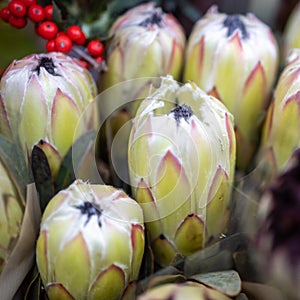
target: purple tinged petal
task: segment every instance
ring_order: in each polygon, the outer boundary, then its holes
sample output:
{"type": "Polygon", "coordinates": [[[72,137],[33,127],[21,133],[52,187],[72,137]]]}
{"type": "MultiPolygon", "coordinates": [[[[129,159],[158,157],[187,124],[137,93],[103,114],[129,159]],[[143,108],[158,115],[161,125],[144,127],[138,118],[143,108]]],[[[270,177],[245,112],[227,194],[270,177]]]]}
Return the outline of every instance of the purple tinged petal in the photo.
{"type": "Polygon", "coordinates": [[[90,292],[90,298],[88,299],[94,300],[98,299],[105,300],[118,300],[122,294],[125,288],[125,275],[122,269],[116,265],[113,264],[99,274],[96,279],[92,284],[90,292]]]}
{"type": "Polygon", "coordinates": [[[133,224],[132,227],[131,236],[130,234],[132,249],[132,254],[131,271],[129,276],[128,281],[136,280],[138,277],[143,257],[145,244],[144,229],[140,224],[133,224]]]}
{"type": "Polygon", "coordinates": [[[83,125],[80,118],[81,116],[80,112],[77,106],[71,98],[70,98],[59,89],[57,89],[56,94],[54,98],[53,103],[51,114],[52,141],[62,156],[64,156],[71,146],[80,135],[83,131],[83,125]]]}
{"type": "Polygon", "coordinates": [[[209,191],[208,202],[206,208],[206,218],[205,222],[207,230],[207,234],[206,239],[217,239],[226,229],[226,225],[228,222],[229,215],[229,211],[230,189],[230,183],[228,175],[224,169],[219,165],[215,174],[209,191]]]}
{"type": "Polygon", "coordinates": [[[159,237],[154,240],[151,244],[151,247],[154,253],[154,255],[161,265],[166,266],[170,265],[173,260],[174,259],[177,252],[177,251],[172,242],[165,237],[164,235],[160,235],[159,237]]]}
{"type": "Polygon", "coordinates": [[[184,255],[190,255],[203,248],[205,243],[205,236],[206,232],[205,226],[203,220],[199,216],[194,214],[190,214],[185,218],[177,229],[174,240],[175,245],[180,251],[184,255]]]}
{"type": "Polygon", "coordinates": [[[57,255],[55,262],[55,278],[56,282],[60,283],[66,287],[70,291],[72,291],[72,295],[77,299],[83,299],[87,294],[89,288],[89,284],[91,268],[91,254],[89,248],[83,235],[80,233],[67,242],[57,255]]]}
{"type": "Polygon", "coordinates": [[[22,144],[26,144],[30,152],[33,146],[41,139],[47,139],[47,128],[49,119],[48,116],[48,107],[46,101],[45,94],[39,81],[36,75],[34,74],[29,81],[27,87],[24,97],[23,103],[20,109],[19,130],[18,130],[20,139],[22,144]]]}
{"type": "Polygon", "coordinates": [[[55,177],[56,176],[60,167],[61,162],[62,158],[61,156],[55,147],[49,143],[43,140],[41,140],[38,144],[37,146],[43,151],[47,158],[50,168],[53,177],[55,177]]]}
{"type": "Polygon", "coordinates": [[[75,299],[63,285],[59,283],[52,283],[46,286],[47,297],[48,295],[49,299],[54,300],[75,300],[75,299]]]}

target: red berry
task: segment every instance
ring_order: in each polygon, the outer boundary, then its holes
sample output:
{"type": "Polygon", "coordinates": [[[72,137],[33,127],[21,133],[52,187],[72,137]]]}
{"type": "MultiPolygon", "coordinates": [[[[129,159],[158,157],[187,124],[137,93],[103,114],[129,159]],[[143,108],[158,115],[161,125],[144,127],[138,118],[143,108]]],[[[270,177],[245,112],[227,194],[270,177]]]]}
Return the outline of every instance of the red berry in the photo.
{"type": "Polygon", "coordinates": [[[67,34],[63,31],[61,31],[57,33],[56,37],[63,36],[67,36],[67,34]]]}
{"type": "Polygon", "coordinates": [[[94,58],[97,63],[100,63],[104,61],[104,57],[103,56],[99,56],[94,58]]]}
{"type": "Polygon", "coordinates": [[[76,41],[76,40],[80,39],[82,30],[81,29],[78,25],[73,25],[69,27],[68,27],[67,31],[67,35],[71,38],[72,41],[76,41]]]}
{"type": "Polygon", "coordinates": [[[70,37],[72,41],[79,45],[83,45],[85,43],[86,39],[86,37],[84,33],[79,26],[75,25],[73,25],[69,27],[67,31],[68,36],[70,37]]]}
{"type": "Polygon", "coordinates": [[[11,26],[12,26],[19,29],[24,28],[27,24],[27,19],[22,17],[17,17],[13,15],[11,15],[8,20],[11,26]]]}
{"type": "Polygon", "coordinates": [[[8,9],[10,10],[11,14],[17,17],[24,17],[26,14],[27,8],[25,4],[21,1],[17,0],[11,0],[8,5],[8,9]]]}
{"type": "Polygon", "coordinates": [[[84,45],[86,41],[86,36],[84,32],[82,30],[80,38],[74,42],[78,45],[84,45]]]}
{"type": "Polygon", "coordinates": [[[35,22],[39,22],[43,21],[45,17],[45,13],[42,6],[36,4],[31,6],[28,9],[28,16],[31,21],[35,22]]]}
{"type": "Polygon", "coordinates": [[[52,52],[56,51],[56,46],[55,39],[50,39],[52,40],[48,40],[46,44],[46,49],[48,52],[52,52]]]}
{"type": "Polygon", "coordinates": [[[52,20],[53,10],[53,5],[51,4],[49,5],[48,5],[44,7],[45,17],[47,20],[52,20]]]}
{"type": "Polygon", "coordinates": [[[71,51],[72,47],[72,41],[69,36],[68,36],[65,34],[61,34],[55,38],[55,44],[56,50],[60,52],[67,53],[71,51]]]}
{"type": "Polygon", "coordinates": [[[28,7],[32,5],[35,5],[37,2],[37,0],[19,0],[22,2],[28,7]]]}
{"type": "Polygon", "coordinates": [[[86,37],[84,33],[79,26],[75,25],[73,25],[69,27],[67,31],[68,36],[70,37],[72,41],[76,43],[78,45],[84,45],[86,40],[86,37]]]}
{"type": "Polygon", "coordinates": [[[87,48],[88,52],[93,56],[99,56],[103,53],[104,49],[103,43],[99,40],[92,40],[88,43],[87,48]]]}
{"type": "Polygon", "coordinates": [[[44,21],[38,25],[37,30],[38,35],[39,35],[43,38],[49,40],[49,39],[53,39],[56,35],[58,31],[58,27],[57,26],[54,22],[50,21],[44,21]]]}
{"type": "Polygon", "coordinates": [[[3,21],[8,22],[9,18],[11,14],[9,9],[7,8],[9,7],[3,7],[0,11],[0,17],[3,21]]]}

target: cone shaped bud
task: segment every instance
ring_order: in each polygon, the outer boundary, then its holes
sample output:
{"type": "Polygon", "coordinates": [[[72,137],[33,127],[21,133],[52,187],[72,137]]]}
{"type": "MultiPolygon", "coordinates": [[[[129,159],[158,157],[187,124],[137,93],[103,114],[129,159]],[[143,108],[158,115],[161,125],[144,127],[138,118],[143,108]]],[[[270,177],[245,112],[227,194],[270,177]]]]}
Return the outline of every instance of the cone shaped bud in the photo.
{"type": "Polygon", "coordinates": [[[270,99],[272,88],[277,71],[278,61],[278,46],[270,28],[253,15],[228,15],[217,11],[216,7],[212,7],[194,26],[187,44],[185,66],[183,74],[184,81],[193,80],[202,89],[222,101],[235,118],[237,145],[237,167],[245,172],[251,163],[259,141],[259,136],[262,120],[270,99]]]}
{"type": "MultiPolygon", "coordinates": [[[[75,140],[84,133],[94,128],[96,115],[96,111],[91,111],[90,114],[84,114],[87,118],[81,118],[83,112],[93,100],[97,93],[95,83],[90,73],[81,67],[77,60],[63,54],[54,52],[47,54],[33,54],[18,60],[13,61],[3,74],[0,84],[0,133],[11,139],[19,139],[26,152],[31,153],[32,147],[41,140],[51,145],[48,150],[53,153],[49,155],[59,160],[65,155],[75,140]]],[[[52,171],[58,168],[53,167],[52,171]]],[[[53,164],[57,167],[57,162],[53,164]]]]}
{"type": "Polygon", "coordinates": [[[122,191],[110,186],[100,185],[93,185],[77,180],[66,189],[58,193],[50,201],[43,214],[36,250],[37,264],[46,291],[50,300],[57,299],[105,299],[110,300],[119,299],[129,282],[137,279],[144,251],[144,230],[142,209],[135,201],[122,191]]]}
{"type": "Polygon", "coordinates": [[[175,79],[179,79],[183,60],[183,53],[185,45],[185,35],[183,29],[177,20],[170,14],[164,13],[160,7],[155,7],[154,3],[150,3],[143,4],[131,9],[117,19],[113,25],[109,33],[112,39],[109,43],[107,50],[107,65],[108,69],[100,79],[100,85],[105,89],[117,83],[127,80],[142,77],[157,77],[162,75],[171,74],[175,79]]]}
{"type": "Polygon", "coordinates": [[[235,164],[235,139],[232,116],[220,101],[206,94],[191,82],[181,86],[170,76],[162,78],[161,86],[142,102],[133,121],[128,150],[130,177],[134,195],[143,208],[146,225],[150,234],[150,242],[157,260],[161,264],[166,265],[170,263],[177,253],[185,256],[191,254],[204,247],[208,241],[217,240],[220,234],[225,231],[235,164]]]}

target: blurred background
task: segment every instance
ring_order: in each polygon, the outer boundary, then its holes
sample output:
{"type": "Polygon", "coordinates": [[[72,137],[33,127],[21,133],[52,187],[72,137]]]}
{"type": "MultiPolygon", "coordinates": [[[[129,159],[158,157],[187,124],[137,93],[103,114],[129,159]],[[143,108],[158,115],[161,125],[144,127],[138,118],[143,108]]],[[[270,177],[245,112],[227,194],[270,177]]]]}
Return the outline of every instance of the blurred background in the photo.
{"type": "MultiPolygon", "coordinates": [[[[276,35],[280,36],[288,17],[292,10],[299,1],[297,0],[220,0],[216,1],[208,0],[154,0],[157,4],[162,6],[164,10],[173,13],[181,23],[185,29],[188,36],[194,23],[213,5],[217,5],[220,12],[225,12],[231,14],[252,12],[260,19],[270,26],[276,35]]],[[[3,72],[12,60],[21,58],[31,53],[45,51],[45,42],[35,34],[34,27],[30,21],[24,29],[16,29],[4,22],[0,20],[0,72],[3,72]]],[[[122,8],[118,10],[114,17],[121,13],[126,9],[147,1],[135,0],[126,0],[126,7],[123,0],[114,0],[106,2],[114,2],[116,8],[119,3],[122,8]]],[[[0,8],[7,5],[7,1],[0,1],[0,8]]],[[[57,3],[66,1],[56,1],[57,3]]],[[[68,0],[70,4],[73,1],[68,0]]]]}

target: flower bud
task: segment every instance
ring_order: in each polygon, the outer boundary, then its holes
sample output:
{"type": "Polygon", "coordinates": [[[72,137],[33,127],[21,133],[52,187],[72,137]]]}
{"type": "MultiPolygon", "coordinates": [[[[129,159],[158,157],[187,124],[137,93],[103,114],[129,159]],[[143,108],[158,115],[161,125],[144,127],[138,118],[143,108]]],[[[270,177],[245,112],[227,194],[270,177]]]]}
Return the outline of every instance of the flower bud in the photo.
{"type": "Polygon", "coordinates": [[[216,7],[212,7],[195,25],[189,38],[186,50],[186,62],[183,76],[185,81],[192,80],[202,89],[222,101],[235,118],[237,145],[237,167],[245,172],[250,166],[259,141],[259,135],[264,113],[269,103],[273,84],[277,72],[278,58],[278,46],[270,28],[263,23],[252,14],[245,15],[228,15],[217,11],[216,7]]]}
{"type": "Polygon", "coordinates": [[[50,300],[61,299],[104,299],[111,300],[120,298],[128,283],[137,279],[144,250],[144,236],[143,215],[140,206],[123,192],[110,186],[100,185],[93,185],[77,180],[66,189],[58,193],[50,201],[43,214],[36,251],[37,257],[37,264],[45,289],[50,300]]]}
{"type": "MultiPolygon", "coordinates": [[[[32,54],[22,59],[13,61],[3,74],[0,84],[0,133],[11,139],[19,139],[24,150],[30,154],[33,146],[41,140],[49,145],[48,150],[48,156],[57,159],[59,162],[64,156],[77,138],[89,130],[94,128],[96,115],[96,111],[90,111],[89,118],[81,119],[83,112],[93,100],[96,95],[96,85],[90,73],[85,69],[74,59],[61,53],[52,52],[48,54],[32,54]]],[[[56,174],[59,163],[53,163],[51,166],[52,173],[56,174]]]]}
{"type": "Polygon", "coordinates": [[[147,97],[141,104],[134,120],[129,141],[129,167],[131,183],[136,200],[140,203],[144,211],[146,226],[149,230],[151,247],[158,262],[164,265],[171,263],[176,254],[189,255],[205,247],[208,241],[215,241],[226,229],[235,162],[235,138],[233,128],[233,118],[220,101],[206,94],[193,83],[188,83],[181,86],[169,76],[162,79],[162,83],[155,92],[147,97]]]}

